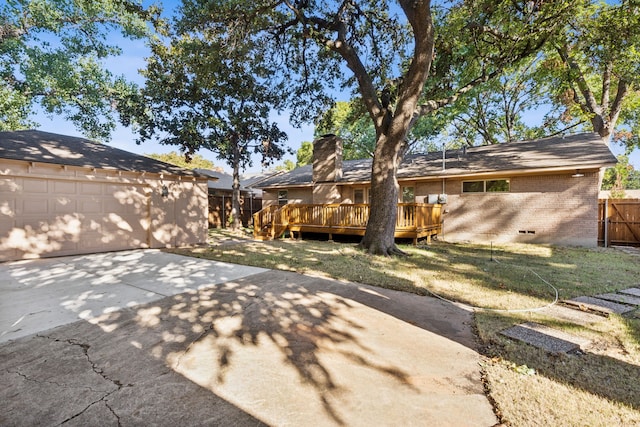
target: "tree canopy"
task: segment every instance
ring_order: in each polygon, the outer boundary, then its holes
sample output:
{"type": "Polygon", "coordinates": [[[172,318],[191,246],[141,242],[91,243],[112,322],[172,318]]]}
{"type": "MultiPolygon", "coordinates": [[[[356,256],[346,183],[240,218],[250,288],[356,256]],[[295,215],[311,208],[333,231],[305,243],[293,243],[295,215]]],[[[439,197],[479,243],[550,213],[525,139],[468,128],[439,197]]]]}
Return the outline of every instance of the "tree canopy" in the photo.
{"type": "Polygon", "coordinates": [[[590,122],[593,130],[607,142],[611,139],[617,126],[626,127],[632,133],[621,133],[619,140],[628,146],[638,145],[640,132],[637,109],[640,104],[640,29],[640,6],[636,0],[623,0],[615,2],[580,2],[565,30],[555,36],[547,48],[545,66],[549,70],[547,77],[552,83],[554,102],[565,107],[565,121],[590,122]]]}
{"type": "MultiPolygon", "coordinates": [[[[502,75],[462,94],[456,101],[428,118],[432,123],[425,126],[424,118],[411,130],[415,140],[432,138],[437,132],[437,139],[450,145],[466,145],[488,144],[541,137],[572,130],[589,130],[599,133],[607,143],[611,138],[627,147],[640,146],[640,92],[638,86],[640,57],[638,51],[640,28],[639,5],[635,1],[602,2],[580,1],[573,5],[573,13],[561,31],[553,33],[539,52],[529,60],[507,67],[502,75]],[[535,111],[540,118],[536,124],[526,117],[535,111]]],[[[340,131],[352,129],[360,118],[351,116],[346,123],[334,126],[340,131]]],[[[346,117],[331,113],[324,116],[321,123],[326,123],[325,117],[346,117]]]]}
{"type": "Polygon", "coordinates": [[[259,154],[265,167],[285,154],[283,143],[288,138],[271,119],[271,111],[280,108],[282,97],[268,81],[273,72],[267,65],[260,39],[254,36],[245,25],[227,26],[224,22],[202,19],[209,14],[209,3],[185,0],[179,11],[167,41],[156,40],[151,46],[152,54],[147,61],[147,68],[143,71],[145,86],[120,106],[123,121],[125,125],[133,124],[138,132],[140,142],[153,138],[164,144],[177,146],[188,157],[203,148],[213,152],[233,169],[232,227],[239,227],[240,170],[252,163],[251,154],[259,154]]]}
{"type": "Polygon", "coordinates": [[[613,198],[624,198],[625,194],[625,190],[640,189],[640,171],[636,170],[629,162],[629,159],[627,155],[618,155],[618,163],[615,167],[606,169],[603,179],[602,186],[602,190],[611,190],[611,194],[613,198]]]}
{"type": "Polygon", "coordinates": [[[201,155],[197,154],[187,157],[175,151],[170,151],[172,152],[159,154],[159,153],[144,154],[148,157],[188,169],[193,169],[197,168],[213,170],[222,172],[221,168],[215,166],[213,162],[205,158],[201,155]]]}
{"type": "Polygon", "coordinates": [[[15,130],[35,126],[30,117],[39,105],[46,114],[60,115],[71,122],[89,138],[107,140],[116,123],[113,106],[123,95],[131,92],[135,87],[122,76],[115,76],[107,69],[106,60],[121,53],[121,49],[115,44],[109,44],[106,40],[115,33],[130,39],[141,39],[153,36],[151,22],[161,29],[160,10],[156,7],[143,8],[140,2],[132,0],[9,0],[0,5],[0,130],[15,130]]]}

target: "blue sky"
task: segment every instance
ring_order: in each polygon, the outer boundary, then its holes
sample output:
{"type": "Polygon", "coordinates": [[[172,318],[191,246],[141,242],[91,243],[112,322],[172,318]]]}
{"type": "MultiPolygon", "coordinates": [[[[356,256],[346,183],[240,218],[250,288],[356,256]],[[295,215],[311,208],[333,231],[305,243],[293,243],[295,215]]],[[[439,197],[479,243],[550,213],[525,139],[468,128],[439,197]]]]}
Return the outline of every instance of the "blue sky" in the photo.
{"type": "MultiPolygon", "coordinates": [[[[149,52],[143,41],[135,41],[124,39],[118,34],[113,36],[112,42],[122,48],[122,55],[108,62],[108,68],[115,75],[124,75],[129,79],[139,84],[143,84],[143,80],[137,71],[145,66],[145,58],[149,52]]],[[[154,141],[148,141],[140,145],[135,143],[136,136],[131,129],[119,126],[115,131],[109,144],[115,147],[138,154],[159,153],[165,153],[178,150],[176,146],[162,145],[154,141]]],[[[297,128],[293,127],[290,123],[287,115],[274,115],[272,118],[289,137],[288,144],[294,151],[294,155],[287,155],[283,158],[296,162],[295,153],[303,141],[313,141],[313,124],[297,128]]],[[[48,117],[43,114],[37,114],[33,119],[40,125],[39,130],[75,136],[83,136],[68,122],[61,117],[48,117]]],[[[199,154],[213,162],[216,166],[221,167],[226,171],[230,171],[230,167],[222,161],[217,159],[214,153],[202,149],[199,154]]],[[[180,4],[180,0],[166,0],[162,2],[165,16],[171,16],[175,8],[180,4]]],[[[629,159],[636,169],[640,169],[640,150],[636,149],[629,159]]],[[[260,164],[260,160],[255,158],[252,166],[246,169],[245,173],[259,172],[263,169],[260,164]]],[[[612,150],[616,155],[625,152],[621,147],[613,146],[612,150]]],[[[535,123],[539,119],[538,114],[531,113],[530,120],[535,123]]],[[[145,0],[144,5],[153,3],[145,0]]]]}

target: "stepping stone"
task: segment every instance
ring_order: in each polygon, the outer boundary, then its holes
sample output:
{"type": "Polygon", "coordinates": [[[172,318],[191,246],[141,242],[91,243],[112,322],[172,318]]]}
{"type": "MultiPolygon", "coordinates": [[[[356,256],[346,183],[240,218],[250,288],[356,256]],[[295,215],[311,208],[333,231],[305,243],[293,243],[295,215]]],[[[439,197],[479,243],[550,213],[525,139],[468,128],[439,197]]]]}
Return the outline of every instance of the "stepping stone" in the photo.
{"type": "Polygon", "coordinates": [[[602,299],[614,302],[638,306],[640,306],[640,296],[636,296],[623,294],[619,293],[607,293],[605,294],[595,295],[596,298],[602,299]]]}
{"type": "Polygon", "coordinates": [[[527,322],[507,329],[501,332],[501,334],[513,339],[515,339],[552,353],[566,353],[582,349],[588,346],[592,341],[579,337],[539,324],[531,322],[527,322]]]}
{"type": "Polygon", "coordinates": [[[617,292],[621,293],[636,296],[640,297],[640,288],[629,288],[627,289],[620,290],[617,292]]]}
{"type": "Polygon", "coordinates": [[[538,311],[538,313],[557,319],[575,324],[584,326],[604,321],[603,316],[596,314],[557,304],[550,306],[538,311]]]}
{"type": "Polygon", "coordinates": [[[584,309],[596,312],[606,316],[613,313],[622,314],[633,311],[635,309],[627,305],[617,303],[587,296],[582,296],[567,300],[563,300],[562,303],[574,306],[580,309],[584,309]]]}

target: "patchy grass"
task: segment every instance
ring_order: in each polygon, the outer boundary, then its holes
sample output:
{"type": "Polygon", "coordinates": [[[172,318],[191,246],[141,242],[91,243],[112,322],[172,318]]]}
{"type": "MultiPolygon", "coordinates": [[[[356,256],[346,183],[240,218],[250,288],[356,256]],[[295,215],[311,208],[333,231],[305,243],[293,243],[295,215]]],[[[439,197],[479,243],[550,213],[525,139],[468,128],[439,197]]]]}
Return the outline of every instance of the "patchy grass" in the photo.
{"type": "Polygon", "coordinates": [[[476,245],[436,243],[428,246],[403,246],[409,257],[389,258],[366,255],[355,244],[308,241],[279,240],[268,242],[247,241],[247,231],[232,236],[215,231],[210,247],[176,250],[180,253],[223,261],[324,276],[424,295],[432,294],[471,306],[505,311],[477,311],[475,316],[477,332],[482,344],[481,352],[486,356],[484,366],[488,391],[503,422],[514,426],[545,425],[640,425],[640,314],[623,317],[614,316],[589,326],[574,325],[534,312],[511,311],[542,307],[554,301],[556,288],[561,299],[603,293],[640,285],[640,258],[612,249],[561,248],[538,245],[507,245],[494,248],[476,245]],[[534,321],[591,339],[595,344],[585,355],[552,355],[522,343],[511,341],[498,333],[504,329],[524,321],[534,321]]]}

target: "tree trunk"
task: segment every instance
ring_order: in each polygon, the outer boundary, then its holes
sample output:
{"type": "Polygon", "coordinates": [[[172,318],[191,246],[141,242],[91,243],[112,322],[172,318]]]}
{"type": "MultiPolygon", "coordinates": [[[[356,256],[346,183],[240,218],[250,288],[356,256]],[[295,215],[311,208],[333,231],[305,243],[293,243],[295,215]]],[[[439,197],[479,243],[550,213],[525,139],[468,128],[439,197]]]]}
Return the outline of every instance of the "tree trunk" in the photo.
{"type": "Polygon", "coordinates": [[[365,234],[360,244],[368,253],[387,256],[394,255],[407,255],[395,246],[395,232],[398,204],[398,183],[396,174],[404,141],[392,141],[385,135],[380,135],[377,142],[372,167],[372,178],[370,198],[370,214],[366,229],[365,234]]]}
{"type": "Polygon", "coordinates": [[[601,114],[594,114],[592,118],[591,117],[591,122],[593,127],[593,131],[598,134],[608,146],[611,138],[611,128],[607,122],[602,116],[601,114]]]}
{"type": "Polygon", "coordinates": [[[238,144],[234,144],[233,161],[233,175],[232,194],[231,219],[230,228],[233,230],[239,230],[242,226],[242,222],[240,216],[241,211],[240,208],[240,175],[239,171],[240,159],[240,152],[238,144]]]}

